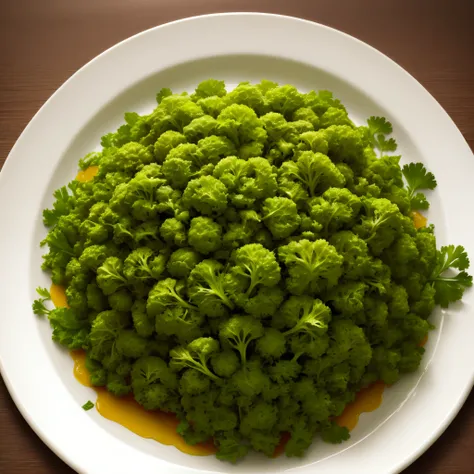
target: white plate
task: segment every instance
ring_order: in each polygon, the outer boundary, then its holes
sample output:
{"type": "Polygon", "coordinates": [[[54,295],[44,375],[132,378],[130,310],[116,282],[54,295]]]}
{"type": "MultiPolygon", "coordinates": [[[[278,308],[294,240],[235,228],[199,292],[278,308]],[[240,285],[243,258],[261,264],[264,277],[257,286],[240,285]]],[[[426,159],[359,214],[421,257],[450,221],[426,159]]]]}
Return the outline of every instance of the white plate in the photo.
{"type": "Polygon", "coordinates": [[[385,115],[392,123],[405,160],[425,162],[438,179],[438,189],[433,193],[430,220],[436,224],[439,243],[463,244],[474,257],[474,223],[466,214],[466,203],[473,202],[474,159],[466,141],[443,109],[415,79],[381,53],[348,35],[311,22],[280,16],[242,13],[212,15],[182,20],[146,31],[115,46],[84,66],[49,99],[24,131],[11,152],[0,177],[1,275],[0,359],[3,378],[23,416],[48,446],[77,471],[91,473],[152,473],[182,474],[194,472],[297,472],[381,474],[399,472],[424,451],[441,434],[459,410],[473,384],[474,335],[473,292],[467,292],[463,302],[433,316],[438,329],[429,340],[421,369],[386,391],[382,408],[362,417],[349,442],[337,447],[316,441],[305,458],[269,460],[255,455],[236,467],[219,462],[214,457],[197,458],[137,436],[93,411],[85,413],[80,406],[94,394],[74,381],[70,356],[53,343],[48,323],[33,316],[31,309],[35,286],[48,286],[48,278],[40,271],[41,255],[38,243],[45,234],[41,219],[41,209],[52,204],[51,192],[74,177],[78,159],[97,146],[101,135],[118,127],[125,111],[151,111],[156,91],[169,85],[175,91],[192,90],[199,81],[210,77],[224,79],[230,87],[243,80],[258,81],[263,78],[295,85],[302,90],[330,89],[345,103],[356,123],[371,115],[385,115]]]}

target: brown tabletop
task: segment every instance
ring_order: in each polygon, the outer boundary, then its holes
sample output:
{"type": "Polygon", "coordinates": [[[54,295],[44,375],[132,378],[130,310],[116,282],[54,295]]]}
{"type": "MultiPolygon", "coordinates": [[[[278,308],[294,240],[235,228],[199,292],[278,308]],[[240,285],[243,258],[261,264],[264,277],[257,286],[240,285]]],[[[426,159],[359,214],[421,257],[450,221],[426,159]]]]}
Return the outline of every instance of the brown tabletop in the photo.
{"type": "MultiPolygon", "coordinates": [[[[86,0],[0,0],[0,167],[24,127],[49,96],[74,72],[96,55],[119,41],[143,30],[176,19],[200,14],[230,11],[262,11],[303,17],[340,29],[370,44],[392,58],[419,80],[441,104],[453,119],[470,145],[474,149],[474,64],[472,53],[474,46],[474,0],[86,0]]],[[[42,443],[20,415],[0,378],[0,472],[5,474],[28,473],[44,474],[73,472],[42,443]]],[[[474,396],[472,394],[456,419],[430,450],[403,473],[408,474],[473,474],[472,457],[474,446],[474,396]]]]}

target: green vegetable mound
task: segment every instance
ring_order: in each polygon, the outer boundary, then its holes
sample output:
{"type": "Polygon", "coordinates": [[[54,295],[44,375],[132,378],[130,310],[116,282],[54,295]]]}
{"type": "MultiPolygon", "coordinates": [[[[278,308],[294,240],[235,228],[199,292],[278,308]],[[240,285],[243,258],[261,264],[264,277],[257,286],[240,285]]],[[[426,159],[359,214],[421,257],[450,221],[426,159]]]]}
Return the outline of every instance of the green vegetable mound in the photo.
{"type": "Polygon", "coordinates": [[[436,187],[434,176],[419,163],[401,167],[396,155],[391,123],[372,116],[365,126],[355,126],[341,102],[328,91],[301,93],[294,87],[264,80],[259,84],[242,83],[228,93],[222,81],[208,80],[200,83],[193,94],[174,94],[167,88],[157,94],[158,105],[149,115],[125,114],[125,124],[102,138],[103,150],[80,159],[80,169],[99,166],[94,180],[85,183],[75,180],[55,192],[55,206],[42,214],[49,233],[41,244],[49,246],[42,268],[51,273],[53,282],[65,286],[69,308],[47,309],[48,290],[39,288],[34,313],[47,316],[53,329],[53,339],[70,349],[85,348],[92,382],[120,397],[131,393],[145,409],[174,412],[181,421],[178,431],[190,445],[214,438],[218,459],[235,462],[252,449],[271,457],[284,432],[291,434],[285,450],[287,456],[302,456],[317,434],[326,442],[338,443],[350,437],[347,429],[333,422],[360,389],[378,380],[391,384],[419,367],[424,350],[421,344],[433,327],[428,320],[436,304],[444,307],[462,297],[464,289],[472,285],[467,255],[462,247],[447,246],[437,250],[433,226],[415,229],[412,211],[429,207],[422,190],[436,187]]]}

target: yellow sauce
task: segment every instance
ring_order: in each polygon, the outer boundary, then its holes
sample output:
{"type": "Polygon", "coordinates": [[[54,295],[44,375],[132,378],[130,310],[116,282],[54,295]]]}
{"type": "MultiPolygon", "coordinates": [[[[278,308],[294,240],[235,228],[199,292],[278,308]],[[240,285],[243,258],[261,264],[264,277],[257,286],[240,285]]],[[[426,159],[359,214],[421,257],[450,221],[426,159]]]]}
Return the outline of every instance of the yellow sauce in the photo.
{"type": "Polygon", "coordinates": [[[427,334],[419,344],[420,347],[424,347],[426,344],[428,340],[428,336],[427,334]]]}
{"type": "Polygon", "coordinates": [[[276,447],[272,457],[275,458],[280,456],[284,453],[286,444],[290,440],[291,436],[289,432],[283,432],[279,443],[277,447],[276,447]]]}
{"type": "MultiPolygon", "coordinates": [[[[147,411],[134,400],[133,396],[119,397],[114,396],[104,388],[94,387],[97,394],[96,409],[102,416],[123,426],[138,435],[144,438],[152,439],[162,444],[175,446],[179,450],[187,454],[202,456],[210,455],[216,452],[216,448],[212,442],[198,444],[193,446],[188,445],[176,431],[179,421],[173,414],[156,411],[147,411]]],[[[85,352],[81,350],[70,352],[74,362],[74,377],[82,384],[88,387],[92,387],[88,371],[85,366],[85,352]]]]}
{"type": "Polygon", "coordinates": [[[53,283],[50,288],[50,293],[51,299],[53,303],[56,308],[63,307],[68,307],[66,295],[64,287],[57,285],[53,283]]]}
{"type": "Polygon", "coordinates": [[[382,382],[377,382],[358,392],[354,401],[347,405],[343,413],[338,417],[335,420],[338,425],[347,427],[349,431],[353,430],[357,424],[361,414],[365,412],[371,412],[377,409],[381,405],[383,398],[383,393],[386,385],[382,382]]]}
{"type": "Polygon", "coordinates": [[[91,166],[86,169],[87,170],[79,171],[75,179],[81,182],[86,182],[91,181],[98,172],[99,168],[98,166],[91,166]]]}
{"type": "Polygon", "coordinates": [[[412,214],[414,224],[416,229],[426,227],[427,222],[427,218],[417,211],[413,211],[412,214]]]}
{"type": "MultiPolygon", "coordinates": [[[[179,422],[174,415],[156,411],[147,411],[142,407],[130,396],[120,398],[112,395],[106,389],[94,387],[97,394],[96,408],[101,415],[110,420],[120,424],[141,437],[152,439],[166,445],[172,445],[184,453],[201,456],[209,455],[215,453],[216,449],[212,442],[204,443],[193,446],[187,445],[182,437],[176,433],[176,428],[179,422]]],[[[347,427],[350,431],[355,428],[362,413],[375,411],[381,404],[383,399],[383,393],[386,385],[382,382],[377,382],[357,393],[354,401],[347,405],[343,413],[335,419],[337,424],[347,427]]],[[[88,371],[85,366],[85,351],[70,351],[74,362],[74,376],[83,386],[92,387],[88,371]]],[[[52,301],[56,307],[68,306],[64,288],[53,284],[50,291],[52,301]]],[[[98,166],[92,166],[78,173],[76,179],[83,182],[91,181],[98,171],[98,166]]],[[[416,229],[426,227],[427,219],[419,212],[413,211],[413,219],[416,229]]],[[[285,446],[291,436],[287,433],[283,433],[280,443],[273,454],[277,457],[284,453],[285,446]]],[[[427,337],[420,343],[421,347],[426,343],[427,337]]]]}

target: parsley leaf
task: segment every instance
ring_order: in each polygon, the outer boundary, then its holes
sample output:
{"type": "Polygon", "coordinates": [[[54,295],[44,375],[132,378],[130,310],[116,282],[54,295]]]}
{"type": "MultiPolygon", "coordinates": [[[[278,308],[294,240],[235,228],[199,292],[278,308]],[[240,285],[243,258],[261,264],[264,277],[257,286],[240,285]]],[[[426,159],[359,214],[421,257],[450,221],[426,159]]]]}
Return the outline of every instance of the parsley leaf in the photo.
{"type": "Polygon", "coordinates": [[[89,400],[82,406],[82,409],[86,411],[90,410],[95,407],[94,403],[89,400]]]}
{"type": "Polygon", "coordinates": [[[36,291],[41,297],[41,298],[34,300],[33,304],[32,305],[33,313],[37,315],[47,315],[50,313],[50,309],[49,311],[44,304],[45,301],[50,299],[50,295],[49,291],[45,288],[38,287],[37,289],[36,287],[36,291]]]}
{"type": "MultiPolygon", "coordinates": [[[[64,186],[54,191],[53,195],[56,200],[53,205],[53,209],[45,209],[43,212],[43,221],[46,226],[51,227],[57,224],[58,221],[61,216],[69,214],[75,203],[75,197],[68,192],[68,186],[64,186]]],[[[70,182],[69,187],[74,193],[76,187],[70,182]]]]}
{"type": "Polygon", "coordinates": [[[90,152],[82,158],[79,161],[78,165],[81,170],[85,170],[90,167],[93,166],[98,166],[100,162],[101,157],[101,153],[97,152],[90,152]]]}
{"type": "Polygon", "coordinates": [[[468,275],[465,270],[469,267],[469,260],[464,248],[465,247],[451,245],[442,247],[438,252],[436,268],[434,268],[431,280],[436,291],[435,296],[436,303],[445,308],[451,303],[461,299],[466,288],[472,286],[472,276],[468,275]],[[446,274],[447,271],[454,268],[462,271],[455,275],[446,274]]]}
{"type": "Polygon", "coordinates": [[[74,257],[73,249],[66,236],[63,231],[62,231],[56,227],[48,234],[46,238],[41,241],[40,245],[43,246],[47,244],[51,250],[57,253],[63,253],[72,257],[74,257]]]}
{"type": "Polygon", "coordinates": [[[367,121],[368,128],[371,142],[373,147],[377,148],[380,152],[381,156],[383,155],[383,152],[394,152],[397,148],[397,144],[395,139],[391,138],[387,139],[385,135],[391,134],[393,130],[391,123],[387,121],[384,117],[379,117],[371,116],[367,121]]]}
{"type": "Polygon", "coordinates": [[[46,300],[46,299],[50,299],[50,294],[49,292],[46,288],[38,287],[37,286],[36,291],[40,296],[46,300]]]}
{"type": "Polygon", "coordinates": [[[159,105],[163,99],[167,97],[172,95],[172,93],[171,89],[167,88],[163,88],[157,93],[156,98],[156,100],[159,105]]]}
{"type": "Polygon", "coordinates": [[[101,146],[104,148],[120,147],[131,140],[130,135],[130,128],[132,127],[127,123],[122,125],[118,128],[116,132],[109,133],[101,137],[101,146]]]}
{"type": "Polygon", "coordinates": [[[427,171],[422,163],[411,163],[402,167],[402,172],[408,185],[407,188],[408,196],[410,200],[412,209],[429,209],[429,203],[423,193],[417,192],[420,189],[426,189],[433,190],[437,185],[436,179],[432,173],[427,171]]]}
{"type": "Polygon", "coordinates": [[[49,310],[45,307],[44,302],[46,300],[41,299],[37,299],[36,301],[35,299],[32,305],[33,313],[40,316],[46,315],[50,313],[50,310],[49,310]]]}
{"type": "Polygon", "coordinates": [[[393,132],[392,124],[383,117],[371,116],[367,121],[369,129],[372,135],[378,134],[382,134],[387,135],[393,132]]]}

